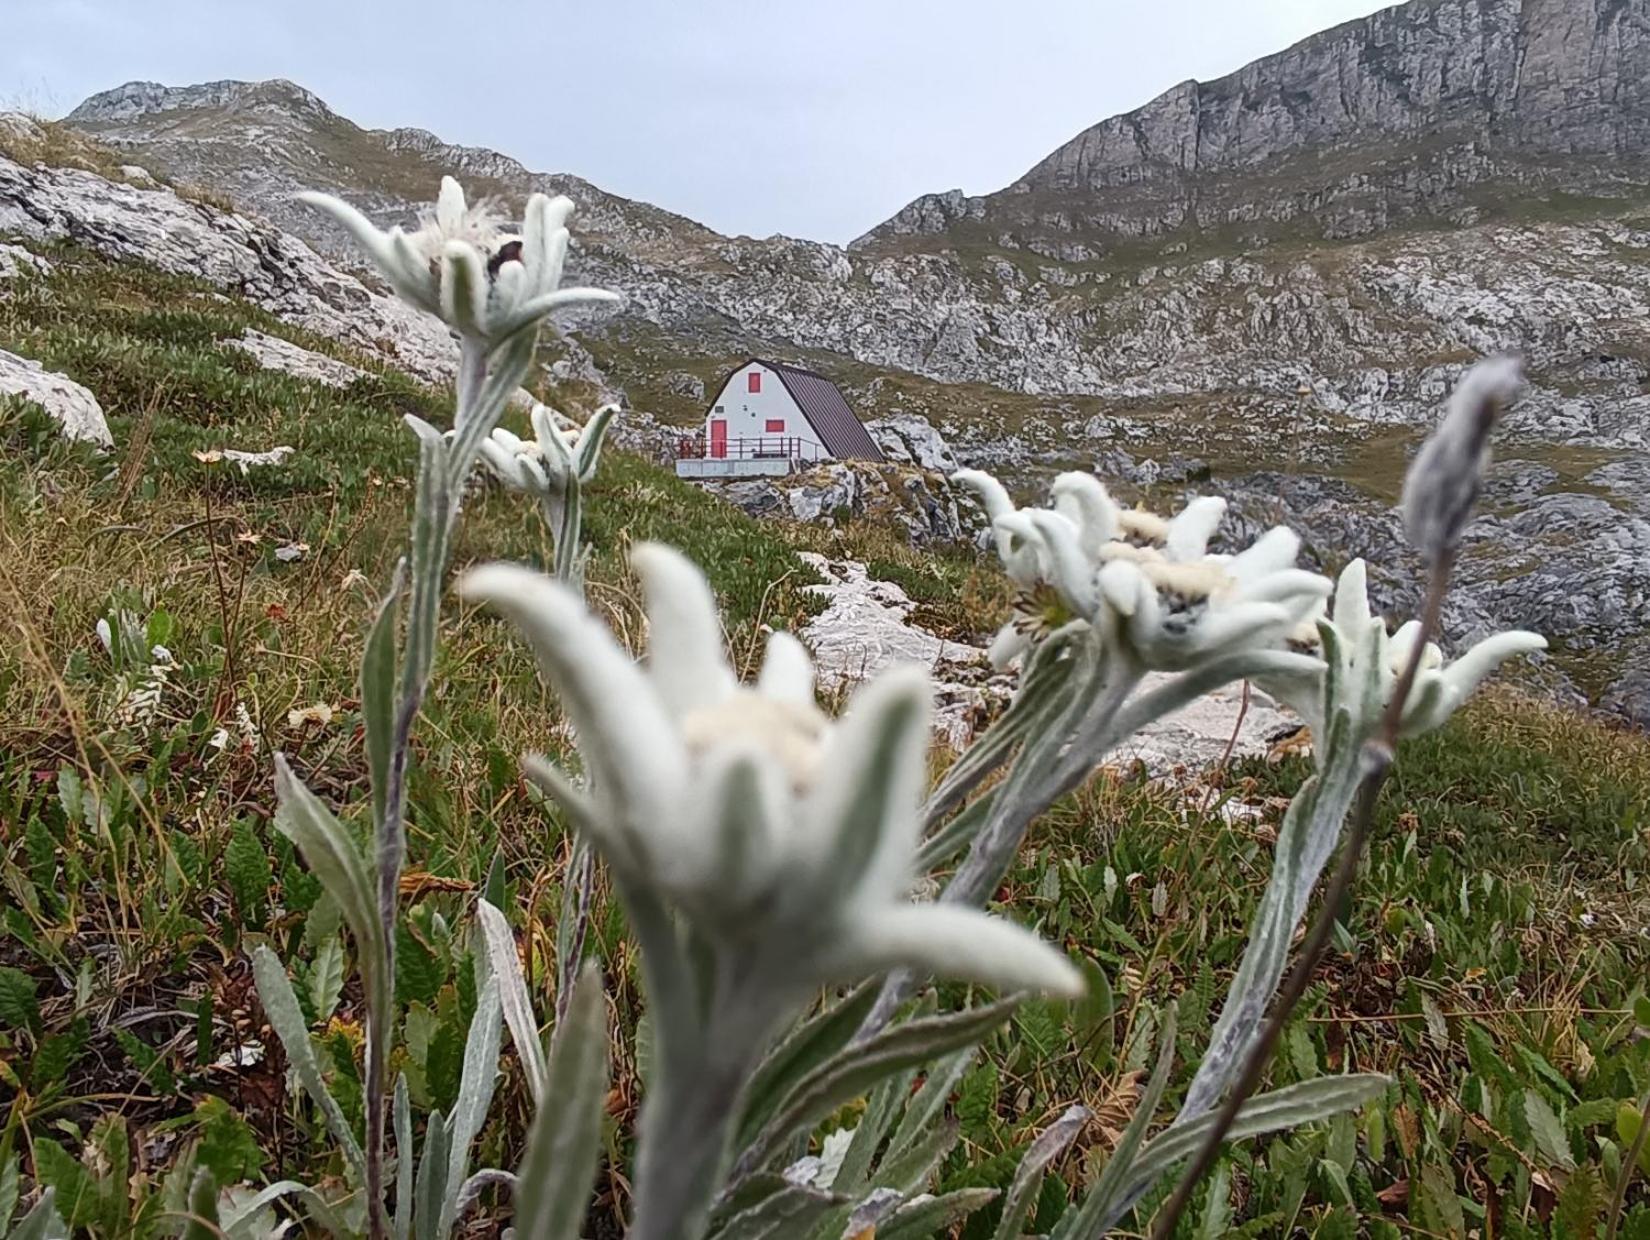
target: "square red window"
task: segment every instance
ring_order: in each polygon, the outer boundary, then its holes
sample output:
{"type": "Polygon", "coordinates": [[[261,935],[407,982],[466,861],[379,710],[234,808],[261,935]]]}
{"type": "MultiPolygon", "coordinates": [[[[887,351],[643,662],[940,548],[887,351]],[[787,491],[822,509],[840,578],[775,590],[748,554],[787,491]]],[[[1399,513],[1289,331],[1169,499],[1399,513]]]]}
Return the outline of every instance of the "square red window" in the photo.
{"type": "Polygon", "coordinates": [[[753,371],[748,374],[748,392],[752,394],[757,394],[761,392],[761,372],[753,371]]]}
{"type": "Polygon", "coordinates": [[[772,434],[774,433],[783,434],[786,428],[786,421],[782,418],[775,419],[771,418],[765,420],[765,432],[772,434]]]}

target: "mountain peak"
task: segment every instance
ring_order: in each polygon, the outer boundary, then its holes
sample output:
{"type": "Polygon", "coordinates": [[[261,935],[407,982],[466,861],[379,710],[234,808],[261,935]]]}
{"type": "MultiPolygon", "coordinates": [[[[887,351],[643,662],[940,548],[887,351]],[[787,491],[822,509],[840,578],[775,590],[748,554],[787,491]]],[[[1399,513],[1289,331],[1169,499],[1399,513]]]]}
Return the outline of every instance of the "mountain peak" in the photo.
{"type": "Polygon", "coordinates": [[[1003,192],[958,202],[947,196],[922,197],[860,240],[862,245],[900,235],[947,233],[959,219],[983,220],[997,238],[1079,230],[1112,240],[1250,225],[1255,240],[1273,226],[1306,219],[1322,236],[1362,236],[1419,215],[1450,219],[1503,205],[1497,185],[1525,198],[1558,189],[1614,195],[1646,181],[1637,159],[1650,151],[1650,0],[1414,0],[1332,27],[1216,80],[1181,82],[1140,107],[1090,126],[1050,153],[1003,192]]]}
{"type": "Polygon", "coordinates": [[[121,122],[150,114],[194,109],[241,110],[251,107],[269,107],[327,117],[333,113],[319,96],[290,80],[278,78],[260,81],[224,80],[178,87],[151,81],[133,81],[88,97],[65,118],[76,125],[121,122]]]}

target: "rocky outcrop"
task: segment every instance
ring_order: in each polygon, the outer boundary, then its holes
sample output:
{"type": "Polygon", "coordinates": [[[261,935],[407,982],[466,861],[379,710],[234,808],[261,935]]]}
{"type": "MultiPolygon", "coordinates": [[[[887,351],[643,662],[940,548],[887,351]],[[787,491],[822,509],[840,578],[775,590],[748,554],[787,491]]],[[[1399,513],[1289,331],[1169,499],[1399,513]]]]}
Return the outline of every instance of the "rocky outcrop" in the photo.
{"type": "Polygon", "coordinates": [[[1137,110],[1098,122],[1047,156],[1002,193],[975,200],[952,194],[919,198],[864,240],[947,231],[966,218],[987,226],[1069,230],[1073,223],[1117,239],[1164,234],[1187,228],[1266,225],[1306,216],[1325,235],[1364,235],[1420,213],[1455,219],[1478,208],[1476,187],[1492,183],[1620,191],[1645,182],[1643,170],[1618,163],[1650,146],[1650,9],[1643,0],[1413,0],[1318,34],[1212,82],[1184,81],[1137,110]]]}
{"type": "Polygon", "coordinates": [[[953,487],[945,476],[906,466],[855,461],[833,461],[788,476],[702,480],[701,485],[754,516],[775,517],[828,526],[844,521],[872,519],[900,527],[914,546],[972,541],[984,522],[983,514],[969,494],[953,487]]]}
{"type": "Polygon", "coordinates": [[[345,388],[367,374],[358,368],[248,327],[242,337],[228,342],[231,346],[249,354],[261,367],[278,371],[334,388],[345,388]]]}
{"type": "MultiPolygon", "coordinates": [[[[872,578],[863,564],[803,552],[802,558],[821,576],[823,584],[808,588],[825,599],[827,607],[810,621],[801,635],[813,652],[820,681],[827,689],[849,688],[899,664],[924,667],[935,684],[935,732],[953,747],[959,750],[1008,703],[1015,678],[992,670],[981,648],[941,638],[910,622],[915,605],[898,585],[872,578]]],[[[1108,763],[1118,768],[1142,767],[1152,776],[1196,776],[1229,756],[1237,759],[1267,753],[1275,741],[1299,729],[1299,720],[1262,693],[1231,684],[1148,726],[1109,756],[1108,763]]],[[[1169,678],[1155,673],[1141,687],[1145,693],[1169,678]]]]}
{"type": "Polygon", "coordinates": [[[86,441],[107,448],[114,443],[100,404],[91,391],[64,375],[46,370],[39,362],[0,350],[0,394],[20,397],[41,407],[57,424],[65,437],[72,440],[86,441]]]}
{"type": "Polygon", "coordinates": [[[887,459],[894,462],[912,465],[923,470],[948,475],[960,469],[960,463],[948,442],[927,420],[913,414],[897,414],[891,417],[868,422],[865,427],[887,459]]]}
{"type": "Polygon", "coordinates": [[[436,383],[450,379],[456,365],[456,348],[443,325],[368,286],[317,255],[304,242],[261,221],[180,197],[169,188],[148,188],[112,182],[87,171],[43,167],[27,168],[0,156],[0,233],[36,242],[74,241],[109,258],[140,262],[174,273],[197,277],[222,290],[243,297],[288,322],[391,361],[412,375],[436,383]]]}

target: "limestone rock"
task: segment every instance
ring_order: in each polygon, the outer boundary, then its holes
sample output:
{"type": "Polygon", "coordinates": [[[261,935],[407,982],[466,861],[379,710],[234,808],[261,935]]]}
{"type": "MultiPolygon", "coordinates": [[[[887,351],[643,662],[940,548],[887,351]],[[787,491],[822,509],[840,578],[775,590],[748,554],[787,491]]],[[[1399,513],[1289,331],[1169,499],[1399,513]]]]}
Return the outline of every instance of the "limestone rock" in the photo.
{"type": "Polygon", "coordinates": [[[53,269],[52,264],[46,259],[21,246],[0,243],[0,282],[12,279],[21,274],[48,275],[53,269]]]}
{"type": "Polygon", "coordinates": [[[887,459],[949,476],[962,467],[948,441],[924,418],[910,414],[897,414],[890,417],[868,422],[866,428],[887,459]]]}
{"type": "Polygon", "coordinates": [[[262,366],[334,388],[343,388],[366,376],[366,372],[356,367],[248,327],[242,337],[226,343],[251,355],[262,366]]]}
{"type": "Polygon", "coordinates": [[[100,404],[92,392],[64,375],[46,370],[39,362],[0,350],[0,394],[20,396],[42,407],[58,424],[65,437],[74,440],[88,441],[105,448],[113,447],[113,439],[100,404]]]}

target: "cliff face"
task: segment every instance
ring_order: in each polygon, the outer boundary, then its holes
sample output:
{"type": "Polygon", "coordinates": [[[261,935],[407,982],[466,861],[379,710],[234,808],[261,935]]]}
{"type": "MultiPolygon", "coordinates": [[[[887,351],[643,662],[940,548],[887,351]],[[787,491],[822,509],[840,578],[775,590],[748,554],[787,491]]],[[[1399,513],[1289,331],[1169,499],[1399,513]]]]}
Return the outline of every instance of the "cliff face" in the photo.
{"type": "Polygon", "coordinates": [[[1328,235],[1365,234],[1412,215],[1454,215],[1481,205],[1474,188],[1501,183],[1614,193],[1650,180],[1647,170],[1618,162],[1650,151],[1650,10],[1642,0],[1414,0],[1316,35],[1215,81],[1182,83],[1137,110],[1099,122],[1054,151],[1001,193],[970,201],[954,193],[921,198],[861,241],[943,232],[960,219],[988,220],[1022,228],[1088,226],[1098,232],[1132,236],[1308,217],[1328,235]]]}

